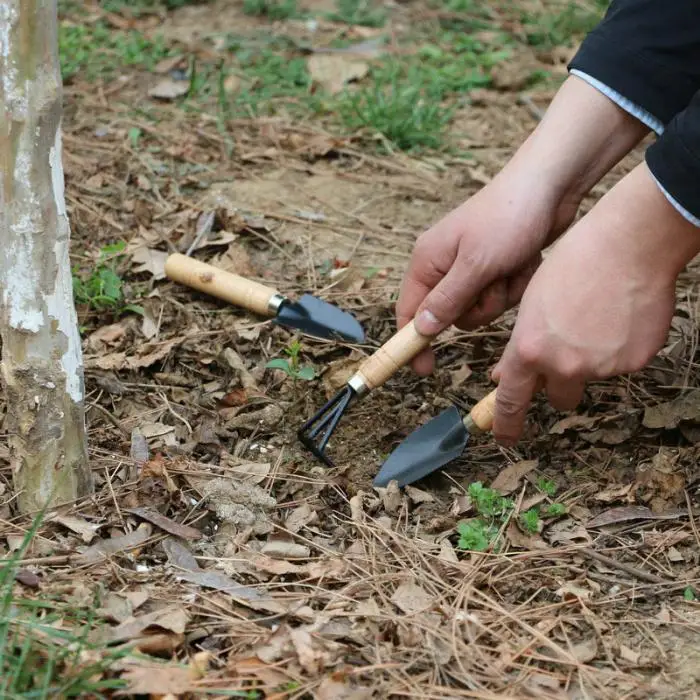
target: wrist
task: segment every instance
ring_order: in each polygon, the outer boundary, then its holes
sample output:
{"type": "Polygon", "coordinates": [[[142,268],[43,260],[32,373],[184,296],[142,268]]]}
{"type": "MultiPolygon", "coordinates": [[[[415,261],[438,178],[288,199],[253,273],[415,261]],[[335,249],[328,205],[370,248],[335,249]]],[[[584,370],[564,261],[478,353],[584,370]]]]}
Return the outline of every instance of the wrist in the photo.
{"type": "Polygon", "coordinates": [[[543,118],[506,167],[517,170],[532,183],[537,183],[543,196],[558,202],[566,198],[578,204],[596,183],[644,138],[650,129],[617,105],[600,91],[576,76],[570,76],[560,88],[543,118]]]}

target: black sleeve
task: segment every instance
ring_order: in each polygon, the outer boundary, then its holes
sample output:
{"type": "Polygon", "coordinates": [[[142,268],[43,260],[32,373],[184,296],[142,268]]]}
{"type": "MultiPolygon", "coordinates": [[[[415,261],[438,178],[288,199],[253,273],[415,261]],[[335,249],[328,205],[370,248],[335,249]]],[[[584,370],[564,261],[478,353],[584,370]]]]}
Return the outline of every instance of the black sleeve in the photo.
{"type": "Polygon", "coordinates": [[[641,107],[666,125],[689,104],[692,97],[700,87],[700,0],[613,0],[604,18],[585,39],[569,66],[590,75],[641,107]]]}
{"type": "Polygon", "coordinates": [[[695,220],[700,220],[700,0],[613,0],[604,19],[586,38],[568,68],[587,74],[663,123],[662,134],[646,151],[646,162],[655,178],[670,197],[695,220]]]}

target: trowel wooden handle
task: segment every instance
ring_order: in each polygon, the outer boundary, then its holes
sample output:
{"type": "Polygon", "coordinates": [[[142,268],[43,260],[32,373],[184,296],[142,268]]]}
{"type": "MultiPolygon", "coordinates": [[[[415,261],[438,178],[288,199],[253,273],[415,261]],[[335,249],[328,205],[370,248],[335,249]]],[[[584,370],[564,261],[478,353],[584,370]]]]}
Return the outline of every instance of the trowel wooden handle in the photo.
{"type": "Polygon", "coordinates": [[[487,432],[491,430],[493,423],[495,410],[497,389],[494,389],[474,406],[464,421],[468,431],[473,425],[480,431],[487,432]]]}
{"type": "Polygon", "coordinates": [[[419,334],[415,328],[413,320],[393,336],[360,366],[357,373],[362,379],[367,389],[371,390],[383,384],[401,368],[407,364],[433,341],[434,336],[426,336],[419,334]]]}
{"type": "Polygon", "coordinates": [[[165,272],[170,279],[225,301],[245,308],[260,315],[270,316],[274,315],[274,310],[270,308],[270,302],[278,293],[275,289],[226,271],[184,255],[177,253],[169,256],[166,261],[165,272]]]}

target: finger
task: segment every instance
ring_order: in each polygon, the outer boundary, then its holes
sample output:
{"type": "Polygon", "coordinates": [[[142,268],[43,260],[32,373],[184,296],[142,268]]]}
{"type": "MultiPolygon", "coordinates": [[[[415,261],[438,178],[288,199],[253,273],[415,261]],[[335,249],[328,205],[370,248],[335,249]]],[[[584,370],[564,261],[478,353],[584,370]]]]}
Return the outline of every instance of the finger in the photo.
{"type": "Polygon", "coordinates": [[[539,254],[532,261],[516,274],[510,277],[508,281],[507,300],[507,308],[511,308],[517,305],[521,300],[529,283],[539,267],[542,261],[541,255],[539,254]]]}
{"type": "Polygon", "coordinates": [[[561,411],[567,411],[574,410],[582,400],[586,382],[576,379],[563,380],[559,379],[547,379],[545,389],[548,400],[555,409],[561,411]]]}
{"type": "Polygon", "coordinates": [[[450,270],[456,258],[458,249],[458,238],[446,230],[442,236],[438,237],[442,230],[443,226],[439,224],[420,237],[416,243],[408,268],[403,278],[396,306],[397,324],[400,329],[414,318],[420,305],[428,295],[450,270]],[[434,240],[439,241],[439,245],[435,245],[434,240]]]}
{"type": "Polygon", "coordinates": [[[426,335],[436,335],[452,324],[463,314],[464,310],[472,306],[481,290],[492,281],[486,272],[488,266],[470,255],[460,254],[455,260],[448,272],[428,295],[418,309],[416,316],[416,327],[419,333],[426,335]]]}
{"type": "Polygon", "coordinates": [[[428,376],[433,372],[435,361],[434,353],[431,348],[426,348],[413,359],[411,363],[411,366],[415,373],[421,376],[428,376]]]}
{"type": "Polygon", "coordinates": [[[526,366],[507,348],[503,358],[499,364],[499,379],[495,405],[493,431],[496,441],[507,446],[512,446],[519,440],[523,432],[526,415],[538,381],[538,376],[534,369],[526,366]]]}
{"type": "Polygon", "coordinates": [[[490,285],[479,295],[477,302],[467,313],[461,315],[454,324],[463,330],[471,330],[487,324],[501,316],[507,308],[508,296],[508,282],[504,279],[500,279],[490,285]]]}

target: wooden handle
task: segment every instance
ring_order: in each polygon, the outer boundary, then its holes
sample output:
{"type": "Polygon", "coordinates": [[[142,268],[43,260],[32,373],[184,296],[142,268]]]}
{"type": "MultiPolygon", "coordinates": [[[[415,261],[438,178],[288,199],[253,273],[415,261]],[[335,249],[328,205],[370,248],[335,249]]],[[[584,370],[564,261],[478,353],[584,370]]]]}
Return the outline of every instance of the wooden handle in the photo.
{"type": "Polygon", "coordinates": [[[360,366],[357,373],[363,380],[368,390],[373,390],[385,382],[401,368],[407,364],[424,349],[429,346],[434,337],[421,335],[416,331],[413,320],[393,336],[360,366]]]}
{"type": "Polygon", "coordinates": [[[170,279],[233,304],[243,307],[258,314],[268,316],[273,315],[268,305],[272,297],[277,294],[276,290],[184,255],[177,253],[169,256],[166,261],[165,272],[170,279]]]}
{"type": "Polygon", "coordinates": [[[477,427],[480,431],[487,432],[491,430],[493,424],[495,409],[497,389],[494,389],[485,397],[474,406],[470,412],[468,417],[465,421],[465,425],[468,422],[477,427]]]}

